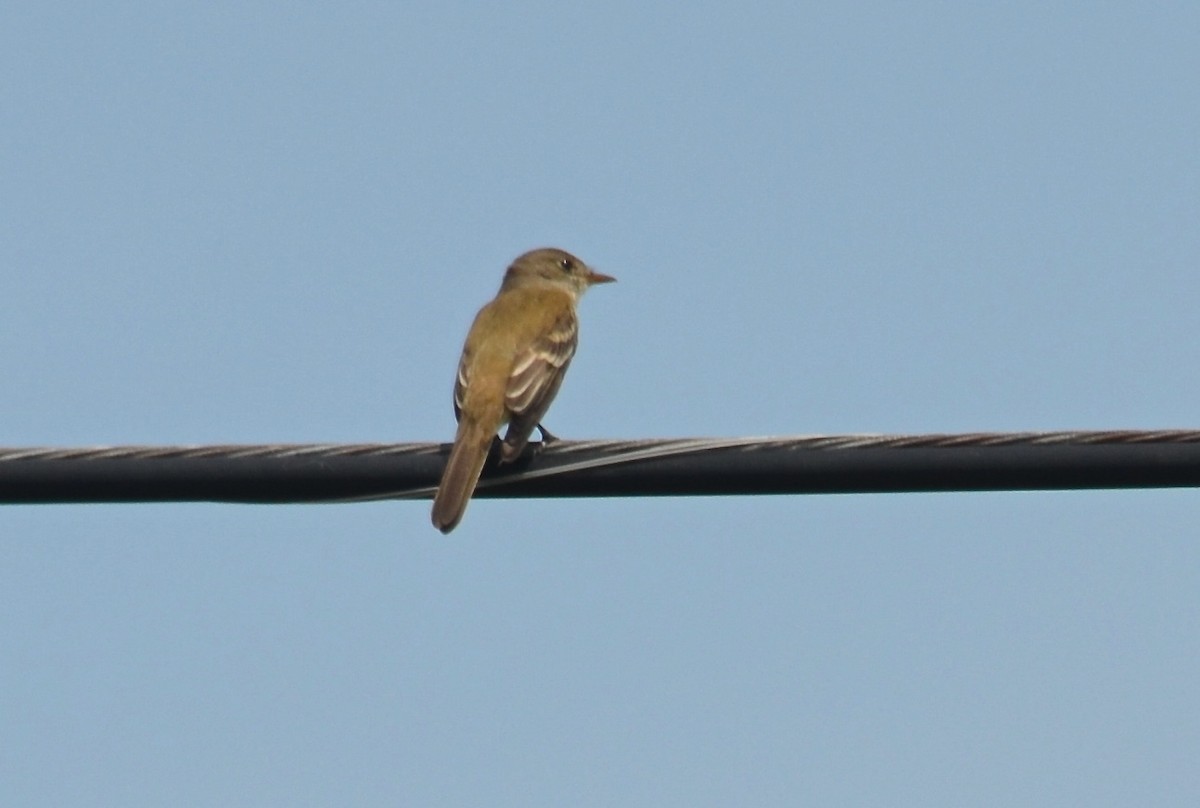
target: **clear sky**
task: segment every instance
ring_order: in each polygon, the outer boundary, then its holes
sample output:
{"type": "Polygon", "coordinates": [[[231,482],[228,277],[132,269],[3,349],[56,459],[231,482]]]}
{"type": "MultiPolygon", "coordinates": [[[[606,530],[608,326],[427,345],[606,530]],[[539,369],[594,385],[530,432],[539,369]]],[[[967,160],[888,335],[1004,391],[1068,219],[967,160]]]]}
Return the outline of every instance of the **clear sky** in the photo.
{"type": "MultiPolygon", "coordinates": [[[[0,446],[450,440],[453,370],[471,315],[493,294],[508,260],[533,246],[560,245],[620,280],[583,300],[581,348],[546,424],[566,438],[769,435],[798,433],[1200,427],[1200,5],[1193,3],[646,3],[8,3],[0,17],[0,446]]],[[[1194,805],[1200,802],[1200,496],[1164,491],[476,502],[449,539],[430,527],[427,501],[328,506],[139,505],[6,507],[0,511],[0,787],[7,805],[1194,805]]]]}

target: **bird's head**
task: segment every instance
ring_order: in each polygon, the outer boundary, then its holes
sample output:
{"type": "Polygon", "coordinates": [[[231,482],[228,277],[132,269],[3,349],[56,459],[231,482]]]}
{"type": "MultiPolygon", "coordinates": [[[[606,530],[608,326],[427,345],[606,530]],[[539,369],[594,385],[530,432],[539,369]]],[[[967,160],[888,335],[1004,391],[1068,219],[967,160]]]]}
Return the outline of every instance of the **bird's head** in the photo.
{"type": "Polygon", "coordinates": [[[596,272],[579,259],[563,250],[554,248],[542,248],[525,253],[514,260],[506,273],[502,289],[531,285],[547,284],[566,289],[576,298],[580,297],[591,285],[616,281],[612,276],[596,272]]]}

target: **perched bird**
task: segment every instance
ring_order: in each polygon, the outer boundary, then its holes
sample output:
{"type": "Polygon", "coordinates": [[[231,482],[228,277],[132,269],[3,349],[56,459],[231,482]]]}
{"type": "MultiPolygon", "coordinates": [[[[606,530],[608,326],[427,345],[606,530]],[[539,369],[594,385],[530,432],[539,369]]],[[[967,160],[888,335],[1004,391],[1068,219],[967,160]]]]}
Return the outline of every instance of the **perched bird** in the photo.
{"type": "Polygon", "coordinates": [[[547,248],[524,253],[509,266],[496,297],[479,311],[468,334],[458,368],[453,400],[459,428],[433,503],[432,523],[445,534],[460,522],[478,480],[497,430],[507,422],[508,426],[501,447],[500,463],[509,462],[520,456],[534,428],[538,427],[560,386],[577,346],[578,325],[575,307],[583,294],[593,284],[613,282],[616,278],[593,271],[579,259],[562,250],[547,248]]]}

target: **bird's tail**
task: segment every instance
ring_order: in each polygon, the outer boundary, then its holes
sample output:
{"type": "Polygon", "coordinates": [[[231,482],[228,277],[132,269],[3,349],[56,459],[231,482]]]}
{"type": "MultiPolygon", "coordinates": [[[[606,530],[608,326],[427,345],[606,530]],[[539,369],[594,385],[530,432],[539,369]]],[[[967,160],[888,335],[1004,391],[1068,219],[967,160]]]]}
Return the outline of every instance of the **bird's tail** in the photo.
{"type": "Polygon", "coordinates": [[[449,533],[461,520],[478,481],[494,436],[494,430],[490,431],[473,419],[464,416],[459,423],[454,443],[434,500],[432,511],[432,523],[444,533],[449,533]]]}

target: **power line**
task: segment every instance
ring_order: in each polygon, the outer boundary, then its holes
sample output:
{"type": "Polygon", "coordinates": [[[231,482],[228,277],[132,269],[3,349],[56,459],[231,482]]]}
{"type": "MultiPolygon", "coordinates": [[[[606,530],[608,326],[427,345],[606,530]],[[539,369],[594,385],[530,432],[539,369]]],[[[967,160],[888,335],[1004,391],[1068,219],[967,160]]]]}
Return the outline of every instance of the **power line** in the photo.
{"type": "MultiPolygon", "coordinates": [[[[490,460],[475,497],[541,497],[795,494],[1182,487],[1200,487],[1200,430],[1099,431],[898,435],[834,435],[767,438],[559,441],[528,453],[513,465],[499,468],[490,460]]],[[[410,443],[61,448],[0,448],[0,504],[203,501],[255,503],[332,502],[395,498],[429,498],[436,486],[449,448],[446,444],[410,443]]]]}

